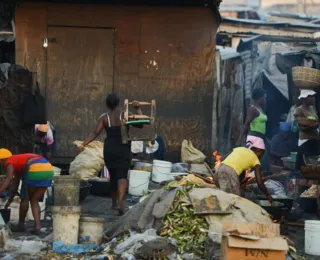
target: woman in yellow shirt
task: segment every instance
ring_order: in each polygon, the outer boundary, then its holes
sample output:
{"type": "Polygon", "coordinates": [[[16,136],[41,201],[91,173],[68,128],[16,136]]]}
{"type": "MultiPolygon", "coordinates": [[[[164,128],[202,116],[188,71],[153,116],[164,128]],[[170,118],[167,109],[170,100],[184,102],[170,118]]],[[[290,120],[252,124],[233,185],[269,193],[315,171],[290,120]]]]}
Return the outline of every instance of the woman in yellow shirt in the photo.
{"type": "Polygon", "coordinates": [[[240,182],[239,178],[244,172],[250,169],[254,170],[257,181],[258,186],[262,192],[266,195],[269,201],[273,200],[264,184],[262,177],[262,170],[259,159],[264,155],[264,149],[259,148],[259,144],[255,144],[248,148],[244,147],[239,147],[234,149],[222,162],[218,168],[215,177],[215,182],[218,188],[226,192],[235,194],[240,196],[240,182]]]}

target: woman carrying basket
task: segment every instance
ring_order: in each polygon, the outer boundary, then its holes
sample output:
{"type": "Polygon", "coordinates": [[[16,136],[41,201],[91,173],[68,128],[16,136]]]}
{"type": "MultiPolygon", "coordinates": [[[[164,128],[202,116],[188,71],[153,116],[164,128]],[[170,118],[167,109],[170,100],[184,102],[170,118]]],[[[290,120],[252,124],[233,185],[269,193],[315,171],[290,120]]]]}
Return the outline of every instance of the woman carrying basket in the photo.
{"type": "Polygon", "coordinates": [[[300,93],[299,99],[302,101],[302,105],[297,108],[295,112],[295,117],[299,125],[300,133],[299,131],[298,152],[296,162],[296,169],[300,170],[302,166],[305,166],[304,156],[316,156],[320,154],[320,141],[318,127],[319,129],[319,119],[315,107],[315,98],[316,92],[312,90],[306,90],[302,89],[300,93]]]}

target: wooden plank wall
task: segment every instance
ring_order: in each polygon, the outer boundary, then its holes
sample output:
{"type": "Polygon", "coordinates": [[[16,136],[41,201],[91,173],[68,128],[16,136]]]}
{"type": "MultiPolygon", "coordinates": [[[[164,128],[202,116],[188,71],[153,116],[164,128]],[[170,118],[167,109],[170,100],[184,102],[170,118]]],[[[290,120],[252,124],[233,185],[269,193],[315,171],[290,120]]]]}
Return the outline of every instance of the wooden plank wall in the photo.
{"type": "MultiPolygon", "coordinates": [[[[215,52],[215,37],[217,28],[215,15],[210,9],[198,7],[149,7],[141,6],[89,5],[34,3],[23,3],[16,9],[16,62],[38,73],[39,82],[42,88],[51,88],[47,85],[46,64],[46,51],[42,46],[43,40],[47,35],[47,26],[74,26],[115,28],[115,91],[123,98],[146,100],[157,99],[157,126],[158,132],[164,139],[167,145],[168,156],[178,159],[183,138],[193,140],[195,146],[207,153],[211,152],[210,147],[211,140],[213,87],[215,66],[214,60],[215,52]]],[[[96,118],[92,118],[92,126],[94,126],[96,118]]],[[[88,134],[91,129],[84,129],[88,134]]]]}

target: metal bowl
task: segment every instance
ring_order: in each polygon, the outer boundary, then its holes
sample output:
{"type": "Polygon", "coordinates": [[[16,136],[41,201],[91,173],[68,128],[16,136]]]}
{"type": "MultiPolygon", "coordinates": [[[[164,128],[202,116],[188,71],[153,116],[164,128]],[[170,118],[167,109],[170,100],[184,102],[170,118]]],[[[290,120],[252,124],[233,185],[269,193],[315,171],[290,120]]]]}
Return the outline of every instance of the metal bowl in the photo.
{"type": "Polygon", "coordinates": [[[320,157],[318,156],[309,156],[311,157],[306,157],[306,161],[311,164],[314,165],[319,165],[320,163],[319,158],[320,160],[320,157]]]}
{"type": "Polygon", "coordinates": [[[91,187],[92,185],[88,183],[90,182],[85,181],[81,181],[80,184],[80,189],[79,200],[80,202],[84,200],[85,200],[85,199],[90,193],[91,187]]]}
{"type": "MultiPolygon", "coordinates": [[[[284,204],[284,208],[285,207],[290,211],[292,209],[293,203],[293,199],[288,197],[284,197],[275,195],[272,195],[273,200],[274,202],[278,202],[284,204]]],[[[264,200],[267,198],[264,196],[259,196],[258,198],[262,200],[264,200]]]]}
{"type": "Polygon", "coordinates": [[[190,170],[191,168],[190,164],[186,163],[176,163],[172,165],[172,172],[178,173],[182,173],[186,171],[184,170],[190,170]]]}
{"type": "Polygon", "coordinates": [[[99,196],[107,196],[111,194],[111,190],[110,183],[107,179],[99,178],[95,178],[97,179],[89,179],[88,182],[92,185],[91,188],[91,194],[99,196]]]}
{"type": "Polygon", "coordinates": [[[289,211],[285,204],[277,201],[273,201],[273,202],[271,205],[269,201],[265,200],[259,200],[254,202],[259,205],[269,213],[273,218],[273,219],[278,221],[282,219],[283,217],[286,218],[287,218],[289,211]]]}
{"type": "Polygon", "coordinates": [[[257,203],[256,204],[260,205],[262,207],[284,207],[284,203],[279,202],[277,201],[273,201],[272,205],[268,200],[259,200],[255,202],[257,203]]]}

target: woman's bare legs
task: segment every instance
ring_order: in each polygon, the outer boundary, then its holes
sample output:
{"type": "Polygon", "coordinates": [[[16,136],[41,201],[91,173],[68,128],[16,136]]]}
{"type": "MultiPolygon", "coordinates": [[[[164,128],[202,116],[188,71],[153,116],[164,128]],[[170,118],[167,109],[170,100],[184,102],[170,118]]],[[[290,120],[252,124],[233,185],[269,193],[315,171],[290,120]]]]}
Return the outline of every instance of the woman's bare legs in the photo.
{"type": "Polygon", "coordinates": [[[19,221],[16,229],[18,230],[16,231],[24,231],[25,227],[25,220],[29,207],[29,200],[22,200],[20,201],[19,214],[19,221]]]}
{"type": "Polygon", "coordinates": [[[112,199],[112,206],[111,208],[115,210],[119,209],[118,208],[118,194],[117,192],[113,192],[111,193],[112,199]]]}
{"type": "Polygon", "coordinates": [[[47,189],[46,187],[28,187],[29,197],[30,202],[33,216],[35,221],[35,226],[34,231],[39,232],[40,230],[40,217],[41,213],[39,204],[39,200],[43,197],[47,189]]]}
{"type": "Polygon", "coordinates": [[[122,179],[118,180],[118,190],[119,206],[118,204],[119,211],[120,213],[124,213],[124,209],[123,204],[128,188],[128,179],[122,179]]]}
{"type": "Polygon", "coordinates": [[[124,207],[123,205],[125,197],[127,193],[128,187],[128,183],[127,174],[128,170],[126,169],[111,168],[110,170],[109,168],[110,178],[110,184],[112,192],[112,209],[118,210],[120,214],[124,214],[124,207]]]}

